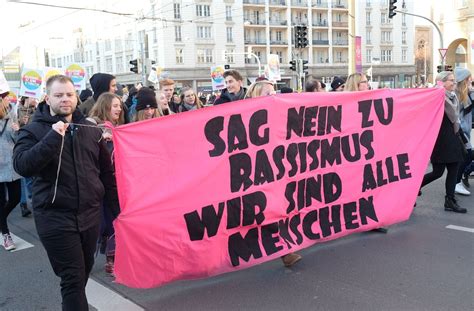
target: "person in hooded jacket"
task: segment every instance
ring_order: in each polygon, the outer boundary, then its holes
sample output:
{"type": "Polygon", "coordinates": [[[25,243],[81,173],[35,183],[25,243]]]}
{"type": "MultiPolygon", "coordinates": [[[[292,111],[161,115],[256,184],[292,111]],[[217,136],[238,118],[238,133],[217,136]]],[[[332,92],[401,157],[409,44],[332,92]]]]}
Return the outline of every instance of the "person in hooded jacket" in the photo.
{"type": "Polygon", "coordinates": [[[99,232],[100,210],[103,199],[114,217],[118,217],[119,209],[116,185],[110,155],[105,142],[101,137],[102,131],[94,127],[77,108],[78,99],[71,79],[63,75],[57,75],[49,78],[46,84],[46,92],[45,103],[39,104],[30,124],[20,129],[13,153],[13,165],[16,172],[23,176],[34,177],[33,188],[33,208],[36,227],[40,239],[45,249],[54,272],[61,280],[62,310],[89,310],[85,290],[86,284],[94,262],[94,255],[99,232]]]}
{"type": "Polygon", "coordinates": [[[240,73],[236,70],[229,70],[224,72],[224,76],[226,87],[222,92],[219,98],[214,101],[214,105],[218,105],[230,102],[244,99],[247,91],[243,86],[243,78],[240,73]]]}
{"type": "Polygon", "coordinates": [[[86,116],[88,116],[90,111],[101,94],[107,92],[115,93],[117,90],[117,85],[115,76],[109,74],[103,73],[96,73],[90,78],[90,82],[93,92],[93,96],[82,103],[79,108],[81,112],[86,116]]]}

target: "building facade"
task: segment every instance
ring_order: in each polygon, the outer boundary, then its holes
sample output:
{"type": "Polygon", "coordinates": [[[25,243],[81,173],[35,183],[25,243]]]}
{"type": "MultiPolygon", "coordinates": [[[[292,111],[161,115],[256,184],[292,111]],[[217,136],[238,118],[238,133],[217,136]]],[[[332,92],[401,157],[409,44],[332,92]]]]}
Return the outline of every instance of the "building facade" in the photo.
{"type": "MultiPolygon", "coordinates": [[[[280,61],[282,79],[281,83],[294,87],[296,83],[296,73],[290,70],[289,62],[298,57],[309,61],[308,73],[330,83],[333,76],[347,76],[349,51],[349,19],[348,0],[194,0],[151,0],[137,15],[136,21],[118,18],[105,19],[93,32],[79,31],[74,34],[74,48],[67,53],[48,52],[51,67],[60,67],[71,60],[82,60],[89,75],[95,72],[105,72],[115,74],[120,83],[131,83],[141,81],[150,71],[150,60],[155,61],[161,77],[169,77],[177,81],[179,86],[190,85],[199,91],[211,91],[210,67],[225,64],[240,71],[249,83],[263,73],[268,54],[278,54],[280,61]],[[299,49],[294,49],[293,28],[297,25],[308,26],[308,47],[299,49]],[[147,63],[143,68],[146,74],[137,75],[130,72],[129,60],[145,59],[147,63]],[[247,57],[248,50],[255,56],[247,57]]],[[[373,68],[374,79],[387,86],[396,87],[407,86],[415,74],[413,52],[414,27],[410,18],[398,14],[392,21],[388,19],[388,0],[357,1],[356,35],[362,35],[363,69],[373,68]]]]}

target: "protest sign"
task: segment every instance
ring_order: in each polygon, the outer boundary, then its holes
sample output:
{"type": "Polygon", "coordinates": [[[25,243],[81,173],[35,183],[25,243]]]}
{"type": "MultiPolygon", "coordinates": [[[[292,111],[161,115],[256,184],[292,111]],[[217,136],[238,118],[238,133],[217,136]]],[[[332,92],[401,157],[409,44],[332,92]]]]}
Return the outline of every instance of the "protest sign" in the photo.
{"type": "Polygon", "coordinates": [[[43,84],[43,71],[40,70],[24,68],[21,75],[20,87],[20,91],[19,95],[22,96],[32,97],[40,100],[43,93],[42,82],[43,84]]]}
{"type": "Polygon", "coordinates": [[[220,90],[225,88],[225,80],[223,75],[225,71],[224,66],[213,66],[211,68],[212,91],[220,90]]]}
{"type": "Polygon", "coordinates": [[[168,283],[174,280],[200,278],[237,270],[267,261],[318,243],[342,237],[346,235],[391,225],[409,219],[442,120],[444,103],[444,89],[382,89],[377,91],[288,94],[255,98],[178,115],[125,125],[114,129],[115,162],[121,212],[114,224],[117,244],[115,265],[116,281],[131,287],[148,288],[168,283]],[[172,131],[173,135],[155,135],[172,131]]]}
{"type": "Polygon", "coordinates": [[[74,84],[75,89],[78,90],[82,90],[86,88],[86,71],[83,65],[75,63],[72,63],[67,66],[65,70],[65,75],[69,77],[70,77],[74,84]]]}

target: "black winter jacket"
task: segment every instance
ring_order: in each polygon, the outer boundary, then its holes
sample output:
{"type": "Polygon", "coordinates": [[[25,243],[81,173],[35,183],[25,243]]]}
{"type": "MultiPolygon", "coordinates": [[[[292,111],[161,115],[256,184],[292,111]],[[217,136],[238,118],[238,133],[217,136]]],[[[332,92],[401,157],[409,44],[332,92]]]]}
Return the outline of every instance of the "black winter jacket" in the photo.
{"type": "MultiPolygon", "coordinates": [[[[56,187],[57,174],[63,137],[52,129],[52,125],[59,121],[66,121],[60,116],[51,116],[49,106],[44,103],[39,105],[33,117],[32,123],[22,128],[19,133],[13,156],[15,170],[21,175],[27,177],[33,177],[33,205],[37,229],[39,234],[46,234],[62,230],[78,230],[82,231],[98,225],[100,221],[100,208],[104,197],[108,207],[112,209],[114,218],[118,215],[119,209],[115,179],[110,153],[107,149],[105,141],[101,139],[101,131],[95,128],[70,125],[64,137],[64,145],[61,157],[59,176],[56,187]]],[[[73,114],[72,123],[94,125],[87,120],[77,108],[73,114]]]]}
{"type": "Polygon", "coordinates": [[[222,92],[219,98],[214,101],[214,105],[218,105],[244,99],[246,94],[247,90],[246,88],[242,88],[243,90],[242,94],[239,97],[239,98],[232,100],[230,96],[230,93],[225,88],[222,92]]]}

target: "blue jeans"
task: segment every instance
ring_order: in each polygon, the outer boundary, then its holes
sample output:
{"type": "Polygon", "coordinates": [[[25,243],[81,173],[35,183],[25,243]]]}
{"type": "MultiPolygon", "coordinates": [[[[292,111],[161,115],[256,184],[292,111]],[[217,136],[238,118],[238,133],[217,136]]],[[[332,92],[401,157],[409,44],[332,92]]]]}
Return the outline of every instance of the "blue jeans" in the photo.
{"type": "Polygon", "coordinates": [[[21,179],[21,196],[20,203],[23,204],[27,204],[27,199],[31,201],[32,195],[32,178],[28,177],[24,177],[22,178],[21,179]]]}

